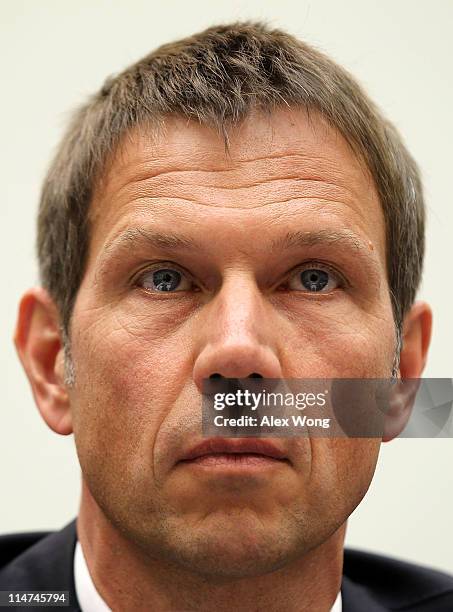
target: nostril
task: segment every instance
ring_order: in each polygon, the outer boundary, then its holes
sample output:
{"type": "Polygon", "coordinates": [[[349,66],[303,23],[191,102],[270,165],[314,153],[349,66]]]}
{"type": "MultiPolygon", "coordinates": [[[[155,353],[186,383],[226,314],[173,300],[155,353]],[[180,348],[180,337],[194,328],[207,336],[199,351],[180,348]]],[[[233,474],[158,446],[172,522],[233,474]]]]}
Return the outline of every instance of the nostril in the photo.
{"type": "MultiPolygon", "coordinates": [[[[260,373],[254,372],[247,377],[248,378],[265,378],[260,373]]],[[[219,373],[214,373],[209,376],[209,379],[214,379],[225,378],[219,373]]]]}

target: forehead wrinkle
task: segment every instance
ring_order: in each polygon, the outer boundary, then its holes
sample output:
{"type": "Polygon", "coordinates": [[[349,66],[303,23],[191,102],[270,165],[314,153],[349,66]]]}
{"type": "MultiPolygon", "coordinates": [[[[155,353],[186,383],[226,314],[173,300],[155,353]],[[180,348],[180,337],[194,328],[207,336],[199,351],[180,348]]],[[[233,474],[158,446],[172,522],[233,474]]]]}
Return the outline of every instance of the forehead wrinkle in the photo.
{"type": "MultiPolygon", "coordinates": [[[[116,194],[130,183],[167,174],[178,171],[192,176],[196,173],[195,182],[199,184],[200,178],[199,172],[208,172],[215,178],[215,184],[227,187],[223,177],[235,177],[249,185],[256,182],[256,176],[262,173],[264,178],[274,175],[281,177],[282,171],[292,175],[298,173],[304,178],[320,179],[329,182],[335,181],[352,193],[358,185],[360,192],[370,193],[370,180],[363,180],[369,171],[361,158],[339,132],[328,123],[322,115],[315,112],[308,114],[304,108],[276,109],[270,116],[260,112],[250,114],[233,129],[230,135],[230,152],[226,154],[223,137],[210,127],[179,116],[166,117],[162,130],[155,131],[148,123],[138,125],[122,136],[116,151],[112,152],[109,166],[105,168],[104,179],[98,183],[100,192],[105,188],[116,194]]],[[[180,175],[179,180],[187,181],[187,176],[180,175]]],[[[363,193],[356,194],[359,200],[363,199],[363,193]]],[[[210,177],[206,186],[211,185],[210,177]]]]}
{"type": "Polygon", "coordinates": [[[321,183],[289,180],[273,180],[253,185],[224,188],[179,184],[176,188],[161,186],[142,185],[139,191],[135,190],[134,194],[123,192],[121,198],[117,196],[118,205],[132,206],[142,202],[146,207],[146,201],[172,201],[189,202],[203,206],[209,206],[219,208],[258,208],[268,205],[276,205],[295,200],[309,200],[349,206],[355,202],[354,197],[343,189],[321,183]]]}
{"type": "Polygon", "coordinates": [[[233,190],[244,189],[268,184],[274,182],[282,182],[283,183],[291,181],[297,184],[323,186],[337,190],[346,190],[342,185],[322,177],[316,177],[311,175],[304,177],[296,173],[283,175],[279,174],[269,176],[269,171],[261,178],[257,178],[257,173],[253,173],[253,180],[236,184],[232,182],[222,182],[218,180],[204,180],[201,184],[200,179],[210,178],[213,174],[213,172],[198,170],[186,170],[184,171],[171,171],[150,177],[149,176],[125,183],[119,191],[129,189],[133,192],[137,186],[139,192],[149,184],[154,188],[161,186],[177,186],[185,184],[191,187],[194,185],[206,189],[214,188],[224,190],[233,190]],[[182,184],[180,179],[183,179],[182,184]]]}
{"type": "MultiPolygon", "coordinates": [[[[249,207],[258,206],[250,201],[259,199],[259,205],[298,198],[303,199],[312,198],[346,204],[350,204],[353,199],[363,200],[363,194],[358,199],[356,187],[353,180],[348,180],[348,173],[344,174],[337,170],[333,174],[314,171],[310,168],[305,168],[299,172],[292,164],[283,169],[280,164],[272,169],[262,168],[260,173],[254,172],[239,173],[233,169],[217,171],[196,170],[171,170],[150,177],[149,172],[144,175],[140,172],[133,180],[129,176],[127,181],[122,180],[122,186],[111,184],[104,193],[104,201],[111,203],[116,200],[119,205],[128,204],[142,198],[176,198],[202,204],[235,208],[235,203],[229,201],[232,197],[241,203],[250,202],[249,207]],[[234,171],[241,180],[227,180],[234,171]]],[[[370,190],[367,183],[366,192],[370,196],[370,190]]],[[[102,204],[101,200],[97,207],[98,211],[102,204]]]]}
{"type": "Polygon", "coordinates": [[[306,150],[290,141],[273,143],[273,148],[262,155],[248,148],[239,150],[240,155],[226,156],[223,147],[221,154],[216,154],[215,139],[208,148],[196,129],[195,134],[195,144],[189,152],[177,145],[187,145],[183,132],[168,140],[153,142],[146,132],[137,132],[134,138],[122,143],[120,155],[112,159],[113,164],[99,185],[98,197],[94,196],[91,210],[93,221],[106,214],[104,205],[116,201],[115,206],[128,206],[132,201],[146,196],[154,198],[177,198],[195,203],[233,208],[239,207],[233,202],[229,201],[232,197],[241,205],[252,199],[260,199],[259,203],[248,202],[247,208],[256,208],[279,200],[285,202],[298,198],[311,198],[345,204],[354,208],[367,197],[373,199],[373,187],[360,161],[349,149],[345,164],[341,154],[337,157],[337,137],[332,151],[328,145],[325,151],[322,146],[323,139],[306,150]]]}
{"type": "Polygon", "coordinates": [[[115,162],[105,178],[115,170],[113,178],[117,177],[120,173],[125,173],[129,178],[130,183],[137,182],[143,179],[156,177],[178,173],[203,173],[207,175],[224,174],[229,175],[233,174],[244,175],[244,168],[251,164],[256,165],[251,171],[253,175],[257,174],[256,164],[263,167],[266,175],[276,166],[278,175],[281,171],[280,167],[287,168],[293,172],[298,164],[302,173],[306,172],[312,180],[324,180],[325,176],[319,170],[326,169],[330,177],[334,174],[343,175],[343,172],[336,171],[334,163],[328,157],[316,156],[312,154],[296,153],[278,153],[248,158],[223,158],[223,164],[214,159],[212,154],[198,154],[192,150],[190,155],[166,155],[154,153],[154,158],[147,156],[145,151],[139,151],[137,155],[120,165],[115,162]]]}
{"type": "Polygon", "coordinates": [[[109,193],[122,196],[123,192],[133,194],[137,192],[141,195],[148,183],[151,188],[158,189],[165,186],[195,185],[202,188],[216,187],[226,189],[235,189],[246,188],[278,180],[325,184],[333,189],[342,189],[357,196],[355,182],[360,190],[360,183],[365,179],[367,193],[369,189],[369,178],[358,160],[352,157],[346,168],[338,164],[335,158],[331,159],[326,155],[322,156],[313,154],[309,155],[302,152],[287,152],[271,154],[243,159],[223,159],[223,164],[212,153],[200,155],[196,150],[189,155],[172,154],[166,156],[160,151],[149,151],[137,148],[136,154],[125,155],[112,164],[108,173],[98,185],[101,199],[109,193]]]}

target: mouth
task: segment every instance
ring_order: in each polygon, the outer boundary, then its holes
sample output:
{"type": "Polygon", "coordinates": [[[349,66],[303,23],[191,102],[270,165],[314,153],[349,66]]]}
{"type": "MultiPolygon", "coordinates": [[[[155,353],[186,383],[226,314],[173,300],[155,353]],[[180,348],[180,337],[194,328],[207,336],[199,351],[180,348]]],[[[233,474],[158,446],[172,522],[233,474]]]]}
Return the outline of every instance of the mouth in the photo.
{"type": "Polygon", "coordinates": [[[218,437],[207,439],[191,448],[179,461],[179,463],[210,468],[222,467],[237,469],[264,468],[284,464],[289,464],[289,460],[285,453],[275,444],[267,440],[254,438],[232,439],[218,437]]]}

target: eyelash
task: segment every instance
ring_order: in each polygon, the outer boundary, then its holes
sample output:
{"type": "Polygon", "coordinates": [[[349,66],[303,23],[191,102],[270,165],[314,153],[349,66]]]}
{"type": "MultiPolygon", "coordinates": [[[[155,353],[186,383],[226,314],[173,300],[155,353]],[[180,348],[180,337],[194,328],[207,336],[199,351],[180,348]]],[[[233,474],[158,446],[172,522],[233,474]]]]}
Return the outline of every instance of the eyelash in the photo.
{"type": "MultiPolygon", "coordinates": [[[[331,265],[318,260],[310,260],[296,266],[290,270],[284,282],[280,283],[279,287],[283,286],[287,287],[292,277],[306,269],[316,268],[324,271],[334,276],[339,285],[333,291],[339,288],[349,288],[351,285],[344,275],[331,265]]],[[[140,283],[146,275],[154,271],[167,267],[176,270],[195,285],[197,291],[202,290],[199,286],[195,284],[192,275],[176,264],[166,261],[161,261],[145,269],[138,274],[132,282],[133,285],[140,287],[140,283]]],[[[154,291],[143,289],[148,293],[163,295],[178,293],[184,293],[184,291],[176,291],[168,292],[154,291]]],[[[313,292],[312,295],[328,295],[328,293],[317,292],[313,292]]]]}

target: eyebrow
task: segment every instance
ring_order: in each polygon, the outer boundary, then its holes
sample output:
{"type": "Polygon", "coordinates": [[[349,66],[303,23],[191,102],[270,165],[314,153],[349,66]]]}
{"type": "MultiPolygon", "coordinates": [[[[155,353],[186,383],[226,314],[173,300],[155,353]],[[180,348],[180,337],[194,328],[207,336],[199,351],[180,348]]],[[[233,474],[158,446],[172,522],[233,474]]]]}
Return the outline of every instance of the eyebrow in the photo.
{"type": "Polygon", "coordinates": [[[299,231],[289,232],[285,235],[273,241],[270,246],[271,250],[286,250],[292,248],[306,246],[314,246],[318,244],[332,244],[339,243],[350,247],[357,250],[363,249],[365,245],[361,239],[353,232],[346,229],[335,231],[322,229],[314,231],[299,231]]]}
{"type": "MultiPolygon", "coordinates": [[[[120,233],[105,246],[100,256],[100,266],[99,273],[102,275],[112,253],[117,257],[124,252],[128,252],[135,248],[148,248],[173,250],[200,251],[201,247],[193,238],[170,232],[163,232],[140,227],[132,227],[120,233]]],[[[359,250],[368,255],[364,242],[353,231],[345,229],[335,231],[326,229],[288,232],[283,236],[273,240],[268,249],[273,252],[323,244],[338,244],[355,250],[359,250]]]]}
{"type": "Polygon", "coordinates": [[[197,249],[197,243],[191,238],[169,232],[162,232],[149,230],[144,228],[134,227],[126,230],[117,236],[104,247],[104,254],[109,255],[112,251],[128,249],[139,244],[155,248],[170,249],[179,249],[192,250],[197,249]]]}
{"type": "Polygon", "coordinates": [[[97,275],[104,276],[105,269],[111,258],[113,252],[115,257],[119,257],[123,253],[128,252],[135,248],[149,248],[160,249],[183,250],[200,250],[196,242],[191,238],[168,232],[162,232],[148,229],[141,227],[132,227],[120,233],[104,246],[99,257],[99,271],[97,275]]]}
{"type": "MultiPolygon", "coordinates": [[[[106,255],[117,249],[121,250],[141,243],[156,248],[195,250],[199,247],[194,239],[169,232],[163,232],[148,230],[144,228],[129,228],[117,236],[103,248],[106,255]]],[[[303,246],[313,246],[320,243],[326,243],[330,244],[338,242],[347,243],[354,248],[359,249],[364,247],[363,242],[350,230],[345,229],[338,231],[324,230],[287,232],[284,236],[272,241],[270,246],[271,250],[285,250],[291,248],[303,246]]]]}

